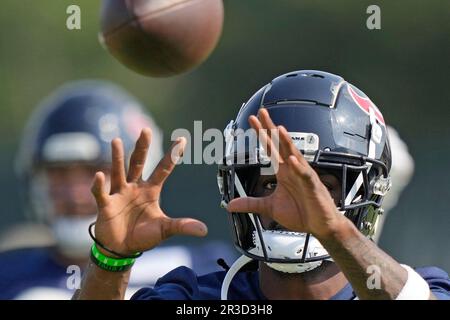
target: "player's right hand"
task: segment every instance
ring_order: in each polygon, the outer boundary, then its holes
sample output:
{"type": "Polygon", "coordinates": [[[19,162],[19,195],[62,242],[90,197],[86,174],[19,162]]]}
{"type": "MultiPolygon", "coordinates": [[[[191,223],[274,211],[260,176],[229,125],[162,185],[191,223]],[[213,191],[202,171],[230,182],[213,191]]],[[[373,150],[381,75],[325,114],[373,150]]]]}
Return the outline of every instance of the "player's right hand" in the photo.
{"type": "Polygon", "coordinates": [[[184,150],[187,141],[183,138],[179,138],[165,155],[147,181],[143,181],[141,177],[151,139],[151,130],[147,128],[142,130],[130,159],[129,172],[126,176],[123,145],[121,139],[114,139],[111,144],[112,152],[111,189],[109,193],[106,189],[105,176],[103,172],[97,172],[92,187],[92,192],[96,200],[98,211],[95,233],[96,239],[109,248],[123,255],[130,255],[151,249],[168,237],[178,234],[182,235],[203,236],[207,235],[207,228],[205,224],[197,220],[189,218],[171,218],[164,213],[159,204],[160,194],[165,180],[171,173],[184,150]]]}

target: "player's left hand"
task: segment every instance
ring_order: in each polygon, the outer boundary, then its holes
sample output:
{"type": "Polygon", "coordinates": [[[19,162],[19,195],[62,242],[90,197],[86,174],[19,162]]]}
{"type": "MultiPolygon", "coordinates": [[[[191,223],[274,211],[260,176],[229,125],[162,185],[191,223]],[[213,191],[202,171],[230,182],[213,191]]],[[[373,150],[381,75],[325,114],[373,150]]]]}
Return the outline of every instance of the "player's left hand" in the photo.
{"type": "Polygon", "coordinates": [[[227,206],[228,212],[248,212],[257,213],[269,217],[288,229],[294,231],[311,233],[319,239],[327,237],[333,233],[341,224],[345,218],[338,210],[330,194],[314,169],[310,166],[301,153],[294,145],[289,134],[283,126],[275,126],[265,108],[261,108],[257,117],[251,115],[248,122],[256,130],[261,143],[267,147],[273,166],[278,168],[276,173],[277,185],[273,193],[265,197],[247,197],[234,199],[227,206]],[[276,143],[279,139],[279,149],[276,143]]]}

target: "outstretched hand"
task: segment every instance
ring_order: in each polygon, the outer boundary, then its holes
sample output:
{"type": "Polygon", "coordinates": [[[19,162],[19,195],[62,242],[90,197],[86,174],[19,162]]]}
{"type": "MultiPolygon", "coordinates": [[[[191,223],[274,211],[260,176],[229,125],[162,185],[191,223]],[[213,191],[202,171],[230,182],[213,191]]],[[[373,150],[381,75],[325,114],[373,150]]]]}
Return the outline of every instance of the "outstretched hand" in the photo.
{"type": "Polygon", "coordinates": [[[275,126],[265,108],[261,108],[257,117],[251,115],[248,122],[257,133],[261,144],[267,147],[272,163],[277,169],[276,173],[277,185],[273,193],[265,197],[245,197],[232,200],[227,207],[228,212],[248,212],[257,213],[269,217],[290,230],[294,231],[311,233],[319,238],[329,236],[342,221],[343,215],[340,215],[330,194],[318,175],[295,146],[287,130],[281,126],[275,126]]]}
{"type": "Polygon", "coordinates": [[[105,176],[103,172],[96,173],[92,188],[92,192],[96,200],[98,211],[98,215],[95,230],[96,238],[102,243],[116,252],[125,255],[130,255],[151,249],[169,237],[175,235],[205,236],[207,232],[206,224],[191,218],[172,218],[164,213],[159,204],[160,195],[164,182],[171,173],[182,154],[186,145],[186,141],[183,137],[178,139],[160,162],[147,181],[142,180],[142,173],[151,141],[151,130],[147,128],[142,130],[130,159],[128,175],[125,171],[125,160],[123,147],[121,139],[114,139],[111,144],[112,148],[111,192],[106,189],[105,176]]]}

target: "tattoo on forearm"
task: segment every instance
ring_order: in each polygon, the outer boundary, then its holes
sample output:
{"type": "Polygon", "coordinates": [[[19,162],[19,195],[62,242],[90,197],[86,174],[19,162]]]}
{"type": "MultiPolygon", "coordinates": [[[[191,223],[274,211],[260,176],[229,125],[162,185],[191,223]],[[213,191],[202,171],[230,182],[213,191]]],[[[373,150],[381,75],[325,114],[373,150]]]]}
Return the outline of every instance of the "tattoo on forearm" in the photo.
{"type": "Polygon", "coordinates": [[[364,299],[395,299],[398,294],[406,282],[406,272],[395,260],[376,246],[373,242],[361,235],[344,238],[340,241],[331,241],[324,244],[335,261],[348,279],[359,298],[364,299]],[[371,281],[375,279],[369,277],[374,275],[375,270],[378,283],[371,281]]]}

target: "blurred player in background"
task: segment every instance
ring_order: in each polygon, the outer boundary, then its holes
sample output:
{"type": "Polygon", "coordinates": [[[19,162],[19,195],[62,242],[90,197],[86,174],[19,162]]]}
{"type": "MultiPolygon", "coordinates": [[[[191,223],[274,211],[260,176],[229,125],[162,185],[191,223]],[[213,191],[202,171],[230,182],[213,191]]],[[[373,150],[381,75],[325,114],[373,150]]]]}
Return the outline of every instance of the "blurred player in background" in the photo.
{"type": "MultiPolygon", "coordinates": [[[[102,170],[109,180],[111,160],[110,142],[115,137],[121,136],[128,158],[142,127],[152,127],[152,143],[143,172],[148,176],[162,156],[162,132],[137,101],[117,86],[103,81],[86,80],[68,84],[59,89],[42,103],[33,114],[26,128],[20,148],[16,166],[30,214],[38,223],[25,225],[6,235],[2,247],[11,249],[0,254],[0,299],[70,299],[77,282],[75,270],[86,266],[92,241],[87,232],[89,224],[96,220],[96,205],[90,189],[95,172],[102,170]]],[[[199,247],[171,246],[161,247],[144,255],[133,271],[128,296],[139,286],[152,284],[169,269],[183,264],[202,273],[212,272],[219,267],[214,262],[218,258],[234,259],[234,254],[226,245],[216,242],[199,247]]]]}

